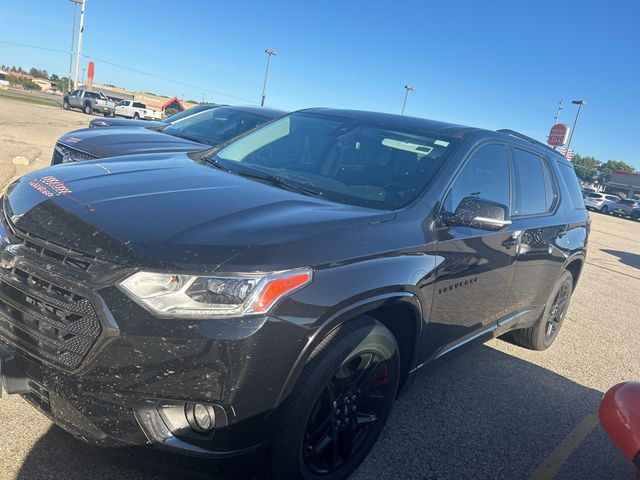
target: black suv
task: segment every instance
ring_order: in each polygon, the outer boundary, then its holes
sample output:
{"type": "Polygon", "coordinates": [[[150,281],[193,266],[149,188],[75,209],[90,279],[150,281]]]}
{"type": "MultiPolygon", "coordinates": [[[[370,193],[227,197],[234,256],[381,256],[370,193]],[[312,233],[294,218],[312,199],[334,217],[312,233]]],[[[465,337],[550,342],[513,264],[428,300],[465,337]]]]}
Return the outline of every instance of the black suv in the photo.
{"type": "Polygon", "coordinates": [[[20,393],[75,436],[105,445],[143,445],[216,459],[263,450],[273,479],[344,478],[355,470],[377,439],[397,395],[420,368],[468,344],[507,334],[520,345],[540,351],[550,346],[558,334],[585,259],[589,219],[572,165],[546,146],[512,131],[496,132],[395,115],[327,109],[309,109],[280,118],[227,145],[203,152],[141,155],[61,165],[29,174],[11,185],[3,199],[0,275],[0,336],[4,381],[8,393],[20,393]]]}

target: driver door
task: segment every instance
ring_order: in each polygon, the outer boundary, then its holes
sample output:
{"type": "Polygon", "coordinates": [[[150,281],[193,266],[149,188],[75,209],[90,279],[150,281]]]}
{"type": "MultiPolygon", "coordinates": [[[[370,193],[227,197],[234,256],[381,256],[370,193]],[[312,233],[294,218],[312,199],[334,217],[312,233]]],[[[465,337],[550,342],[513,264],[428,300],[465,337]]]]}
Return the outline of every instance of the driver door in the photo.
{"type": "MultiPolygon", "coordinates": [[[[506,225],[498,230],[487,230],[471,226],[449,225],[439,222],[437,237],[437,253],[442,259],[436,274],[435,289],[429,325],[431,344],[427,346],[426,357],[438,356],[480,335],[485,331],[489,334],[496,328],[497,321],[510,313],[507,301],[514,270],[513,266],[520,235],[517,224],[506,225]]],[[[506,146],[497,144],[487,144],[479,147],[471,153],[462,169],[451,184],[443,202],[441,217],[454,215],[463,200],[469,197],[502,204],[510,214],[511,185],[510,164],[506,146]]]]}

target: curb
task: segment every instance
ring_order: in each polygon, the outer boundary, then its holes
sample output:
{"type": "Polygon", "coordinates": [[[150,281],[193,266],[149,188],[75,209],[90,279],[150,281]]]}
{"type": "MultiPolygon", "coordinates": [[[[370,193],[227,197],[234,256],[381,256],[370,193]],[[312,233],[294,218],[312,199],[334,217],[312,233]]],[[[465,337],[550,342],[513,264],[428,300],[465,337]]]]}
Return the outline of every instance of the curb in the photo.
{"type": "Polygon", "coordinates": [[[32,147],[21,152],[16,156],[12,160],[12,164],[17,165],[28,166],[33,162],[37,160],[41,153],[40,149],[36,148],[37,147],[32,147]]]}

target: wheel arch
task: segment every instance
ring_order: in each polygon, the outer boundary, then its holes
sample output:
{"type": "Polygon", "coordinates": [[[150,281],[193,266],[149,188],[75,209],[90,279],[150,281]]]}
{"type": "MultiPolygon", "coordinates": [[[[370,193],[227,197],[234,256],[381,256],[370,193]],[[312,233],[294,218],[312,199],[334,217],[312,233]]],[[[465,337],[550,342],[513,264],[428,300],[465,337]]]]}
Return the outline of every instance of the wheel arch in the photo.
{"type": "Polygon", "coordinates": [[[569,271],[573,278],[574,288],[577,284],[579,279],[583,268],[584,262],[584,256],[580,255],[581,256],[576,256],[568,259],[562,271],[569,271]]]}
{"type": "Polygon", "coordinates": [[[399,347],[401,371],[399,393],[410,383],[411,372],[417,361],[422,330],[421,304],[414,294],[406,292],[394,292],[376,296],[357,302],[342,309],[329,317],[310,339],[296,361],[280,393],[276,405],[280,405],[291,392],[309,358],[314,350],[330,332],[351,320],[364,315],[370,316],[388,328],[394,336],[399,347]]]}

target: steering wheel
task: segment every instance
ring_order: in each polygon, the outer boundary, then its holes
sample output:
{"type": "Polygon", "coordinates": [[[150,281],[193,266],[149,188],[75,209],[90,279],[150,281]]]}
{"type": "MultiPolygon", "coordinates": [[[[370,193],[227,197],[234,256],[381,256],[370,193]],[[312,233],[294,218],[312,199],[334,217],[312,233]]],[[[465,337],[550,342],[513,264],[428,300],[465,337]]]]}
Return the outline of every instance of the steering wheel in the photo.
{"type": "Polygon", "coordinates": [[[389,190],[398,193],[402,192],[404,193],[408,191],[414,190],[416,189],[412,186],[408,184],[400,182],[391,182],[386,184],[382,187],[386,190],[389,190]]]}

